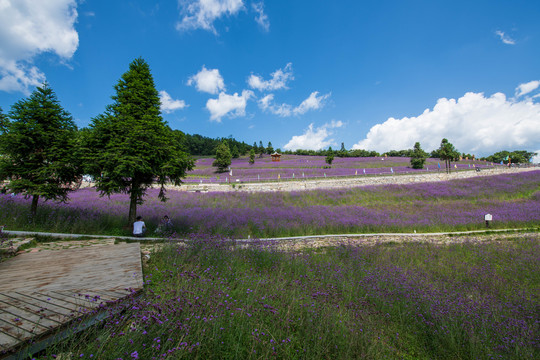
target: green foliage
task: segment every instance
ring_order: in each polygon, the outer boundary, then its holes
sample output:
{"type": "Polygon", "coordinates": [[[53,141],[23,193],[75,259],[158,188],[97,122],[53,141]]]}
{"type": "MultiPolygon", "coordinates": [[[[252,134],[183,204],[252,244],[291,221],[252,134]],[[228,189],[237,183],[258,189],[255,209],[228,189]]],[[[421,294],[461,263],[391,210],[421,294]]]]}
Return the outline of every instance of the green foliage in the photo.
{"type": "MultiPolygon", "coordinates": [[[[355,149],[357,150],[352,150],[343,152],[341,151],[337,152],[338,157],[377,157],[381,156],[379,152],[374,151],[370,151],[359,149],[355,149]]],[[[328,150],[321,149],[319,150],[312,150],[298,149],[293,151],[289,150],[284,151],[283,154],[294,155],[320,156],[325,156],[328,154],[328,150]]]]}
{"type": "Polygon", "coordinates": [[[86,151],[84,157],[88,165],[87,172],[95,177],[96,187],[102,194],[125,193],[130,195],[129,224],[135,220],[137,205],[142,203],[147,190],[155,183],[161,186],[159,198],[165,202],[165,184],[169,182],[179,185],[187,170],[191,170],[194,164],[193,160],[181,150],[181,145],[160,114],[160,101],[149,66],[143,59],[139,58],[131,63],[128,70],[121,78],[115,86],[116,95],[112,96],[113,103],[107,107],[105,112],[92,120],[91,129],[86,135],[84,140],[86,151]]]}
{"type": "Polygon", "coordinates": [[[385,153],[387,156],[392,157],[412,157],[413,153],[413,150],[409,149],[405,149],[407,150],[391,150],[385,153]]]}
{"type": "Polygon", "coordinates": [[[216,156],[214,161],[212,165],[216,167],[218,172],[225,172],[227,168],[231,165],[231,161],[232,157],[227,141],[223,141],[218,147],[216,150],[216,156]]]}
{"type": "Polygon", "coordinates": [[[252,147],[244,142],[240,142],[231,137],[227,138],[218,138],[214,139],[197,134],[192,135],[188,134],[183,134],[181,142],[184,151],[192,155],[205,156],[214,156],[217,148],[222,141],[227,140],[232,150],[236,145],[239,154],[240,155],[247,154],[252,147]]]}
{"type": "Polygon", "coordinates": [[[274,152],[274,149],[271,142],[268,142],[268,145],[266,149],[266,153],[270,155],[271,154],[274,152]]]}
{"type": "Polygon", "coordinates": [[[77,129],[70,114],[62,108],[53,90],[45,83],[34,91],[29,98],[21,100],[13,105],[9,114],[10,122],[2,115],[2,140],[0,144],[0,179],[11,180],[3,184],[1,188],[2,192],[10,191],[32,197],[31,216],[35,216],[39,198],[66,201],[75,183],[80,179],[81,171],[75,154],[77,129]]]}
{"type": "Polygon", "coordinates": [[[334,155],[331,146],[328,151],[327,155],[325,159],[325,162],[330,165],[331,165],[334,159],[334,155]]]}
{"type": "Polygon", "coordinates": [[[262,244],[238,244],[228,239],[194,236],[185,246],[166,245],[153,252],[145,273],[148,280],[142,295],[119,302],[99,324],[46,349],[38,359],[51,359],[53,355],[71,353],[73,358],[119,359],[141,358],[195,359],[528,359],[538,358],[537,335],[537,291],[540,282],[535,260],[539,251],[537,238],[511,240],[500,237],[489,243],[468,238],[456,239],[456,243],[447,245],[418,242],[406,242],[385,247],[384,241],[365,246],[335,241],[319,251],[308,247],[284,252],[284,244],[266,241],[262,244]]]}
{"type": "Polygon", "coordinates": [[[413,149],[410,162],[413,169],[423,169],[427,157],[427,153],[423,151],[421,147],[419,142],[416,142],[413,149]]]}
{"type": "Polygon", "coordinates": [[[529,163],[533,157],[537,155],[537,153],[525,151],[526,150],[518,150],[510,152],[510,151],[503,150],[487,157],[486,160],[491,162],[498,163],[502,162],[506,164],[510,161],[512,163],[529,163]]]}
{"type": "Polygon", "coordinates": [[[233,144],[231,151],[232,158],[239,158],[239,153],[238,148],[234,145],[233,144]]]}
{"type": "Polygon", "coordinates": [[[255,150],[252,148],[250,151],[249,158],[250,156],[249,160],[249,164],[252,165],[255,163],[255,150]]]}
{"type": "Polygon", "coordinates": [[[448,174],[451,170],[451,161],[453,160],[457,160],[459,157],[459,153],[451,143],[445,138],[443,138],[437,154],[440,159],[445,161],[445,167],[448,174]]]}
{"type": "Polygon", "coordinates": [[[3,112],[2,108],[0,106],[0,135],[1,135],[7,131],[8,118],[3,112]]]}

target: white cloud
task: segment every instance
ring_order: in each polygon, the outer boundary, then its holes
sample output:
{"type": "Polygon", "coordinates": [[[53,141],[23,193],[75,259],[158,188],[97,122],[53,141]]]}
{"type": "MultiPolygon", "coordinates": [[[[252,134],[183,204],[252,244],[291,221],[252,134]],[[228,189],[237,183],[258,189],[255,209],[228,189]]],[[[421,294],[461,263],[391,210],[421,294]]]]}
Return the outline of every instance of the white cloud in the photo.
{"type": "Polygon", "coordinates": [[[455,145],[459,151],[486,155],[504,149],[521,149],[525,150],[540,147],[540,104],[535,103],[530,99],[519,101],[508,99],[501,93],[496,93],[489,97],[485,97],[483,93],[475,93],[469,92],[457,100],[442,98],[438,100],[433,110],[427,109],[420,115],[416,117],[405,117],[400,119],[390,118],[382,124],[378,124],[372,127],[365,138],[353,146],[353,149],[365,149],[383,152],[393,149],[397,150],[411,148],[415,142],[419,141],[424,149],[431,150],[438,148],[442,138],[446,138],[455,145]]]}
{"type": "Polygon", "coordinates": [[[533,91],[537,89],[540,85],[540,81],[536,80],[527,83],[521,84],[516,88],[516,97],[519,97],[528,94],[533,91]]]}
{"type": "Polygon", "coordinates": [[[300,115],[304,114],[310,110],[315,110],[319,109],[323,107],[326,99],[331,96],[329,94],[318,96],[318,91],[315,91],[306,99],[298,106],[294,108],[290,105],[285,103],[278,105],[274,104],[274,94],[269,94],[262,98],[258,102],[260,109],[282,117],[287,117],[293,115],[300,115]]]}
{"type": "Polygon", "coordinates": [[[339,128],[345,125],[340,121],[332,121],[331,123],[327,123],[320,127],[313,129],[313,123],[311,123],[302,135],[294,136],[291,139],[283,148],[287,150],[295,150],[299,149],[308,150],[317,150],[329,147],[327,146],[337,145],[334,139],[328,139],[333,133],[330,129],[339,128]]]}
{"type": "Polygon", "coordinates": [[[294,79],[292,69],[292,63],[288,63],[283,69],[279,69],[271,74],[272,79],[264,81],[262,77],[252,74],[248,79],[248,83],[251,88],[259,90],[259,91],[270,90],[287,89],[287,82],[294,79]]]}
{"type": "Polygon", "coordinates": [[[177,110],[179,110],[183,109],[188,106],[185,102],[184,100],[175,100],[171,98],[171,96],[165,91],[163,90],[159,92],[161,103],[161,110],[166,113],[171,113],[177,110]]]}
{"type": "Polygon", "coordinates": [[[315,110],[319,109],[323,107],[326,99],[330,97],[330,93],[325,95],[318,96],[319,92],[316,91],[311,93],[309,97],[302,102],[299,106],[294,109],[294,113],[298,115],[299,114],[303,114],[310,110],[315,110]]]}
{"type": "Polygon", "coordinates": [[[293,110],[291,105],[287,104],[275,105],[273,102],[274,94],[269,94],[262,98],[258,101],[259,107],[264,111],[268,111],[273,114],[278,116],[285,117],[291,116],[293,110]]]}
{"type": "Polygon", "coordinates": [[[212,94],[216,94],[220,91],[225,90],[225,86],[223,78],[220,74],[218,69],[206,69],[203,64],[202,70],[188,79],[188,85],[195,85],[198,91],[205,92],[212,94]]]}
{"type": "Polygon", "coordinates": [[[0,90],[7,91],[20,91],[24,93],[29,93],[29,88],[40,84],[45,80],[45,76],[33,63],[34,58],[41,53],[49,52],[58,55],[62,61],[69,60],[77,50],[79,41],[78,34],[74,28],[78,15],[76,10],[77,4],[75,0],[52,0],[42,1],[22,0],[16,1],[0,0],[0,90]]]}
{"type": "Polygon", "coordinates": [[[494,33],[498,36],[499,36],[501,41],[505,44],[511,45],[515,45],[515,40],[510,37],[503,32],[499,30],[498,30],[494,33]]]}
{"type": "Polygon", "coordinates": [[[218,99],[208,99],[206,106],[211,115],[210,120],[221,122],[222,117],[228,115],[232,117],[245,116],[245,110],[248,100],[254,95],[252,91],[248,90],[244,90],[241,95],[234,93],[233,95],[229,95],[223,92],[220,93],[218,99]]]}
{"type": "Polygon", "coordinates": [[[268,17],[264,12],[264,4],[261,2],[257,3],[252,3],[252,7],[253,9],[257,14],[255,20],[264,31],[268,32],[270,27],[270,23],[268,17]]]}
{"type": "Polygon", "coordinates": [[[532,158],[531,161],[531,162],[535,164],[539,164],[540,162],[540,150],[535,150],[537,151],[532,151],[537,154],[537,155],[532,158]]]}
{"type": "Polygon", "coordinates": [[[178,0],[184,16],[181,21],[176,24],[176,29],[182,31],[187,30],[202,29],[217,33],[213,24],[216,19],[226,15],[234,15],[245,8],[242,0],[178,0]]]}

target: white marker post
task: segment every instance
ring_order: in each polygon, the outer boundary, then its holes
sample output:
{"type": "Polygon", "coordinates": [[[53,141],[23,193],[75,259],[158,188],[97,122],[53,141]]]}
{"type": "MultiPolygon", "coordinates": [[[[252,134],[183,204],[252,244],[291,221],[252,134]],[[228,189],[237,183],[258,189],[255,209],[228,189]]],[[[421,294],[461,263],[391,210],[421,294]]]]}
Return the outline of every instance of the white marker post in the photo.
{"type": "Polygon", "coordinates": [[[491,214],[487,214],[485,215],[485,219],[486,227],[490,228],[490,224],[492,220],[492,216],[491,214]]]}

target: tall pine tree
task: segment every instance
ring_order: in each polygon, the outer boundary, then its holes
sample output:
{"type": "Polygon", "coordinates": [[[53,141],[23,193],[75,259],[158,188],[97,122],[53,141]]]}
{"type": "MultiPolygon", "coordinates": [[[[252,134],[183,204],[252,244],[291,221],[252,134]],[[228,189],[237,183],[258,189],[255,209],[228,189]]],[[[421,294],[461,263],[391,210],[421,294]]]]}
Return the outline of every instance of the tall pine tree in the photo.
{"type": "Polygon", "coordinates": [[[215,159],[212,165],[218,168],[217,171],[220,172],[225,172],[227,168],[231,165],[231,160],[232,156],[227,142],[226,140],[223,140],[221,144],[217,147],[215,159]]]}
{"type": "Polygon", "coordinates": [[[9,180],[1,185],[2,192],[10,191],[16,193],[20,193],[32,198],[30,213],[33,219],[36,215],[39,199],[67,201],[69,192],[73,189],[81,178],[81,173],[76,156],[76,148],[77,128],[70,114],[62,108],[53,90],[45,83],[34,91],[29,98],[21,100],[14,104],[9,113],[9,119],[2,119],[2,139],[0,143],[0,179],[9,180]]]}
{"type": "Polygon", "coordinates": [[[411,156],[410,163],[413,169],[423,169],[427,157],[427,153],[423,151],[419,142],[416,142],[413,149],[411,156]]]}
{"type": "Polygon", "coordinates": [[[193,169],[194,161],[181,148],[173,133],[161,116],[160,101],[149,66],[141,57],[134,60],[115,86],[116,95],[112,96],[113,103],[107,107],[105,113],[94,118],[85,140],[85,146],[88,150],[85,157],[88,164],[88,173],[94,175],[97,189],[104,195],[115,193],[124,193],[129,195],[130,203],[128,219],[129,223],[134,223],[137,212],[137,205],[142,205],[148,189],[156,182],[160,187],[159,199],[166,202],[165,183],[180,184],[187,171],[193,169]]]}

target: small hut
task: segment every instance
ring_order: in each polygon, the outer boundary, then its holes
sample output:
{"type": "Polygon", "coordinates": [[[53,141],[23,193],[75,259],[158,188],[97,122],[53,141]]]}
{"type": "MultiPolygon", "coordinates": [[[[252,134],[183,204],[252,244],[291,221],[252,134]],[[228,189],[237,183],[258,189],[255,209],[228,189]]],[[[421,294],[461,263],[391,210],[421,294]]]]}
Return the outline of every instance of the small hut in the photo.
{"type": "Polygon", "coordinates": [[[271,153],[272,161],[275,162],[279,162],[281,157],[281,154],[280,154],[276,152],[275,151],[272,155],[271,153]]]}

